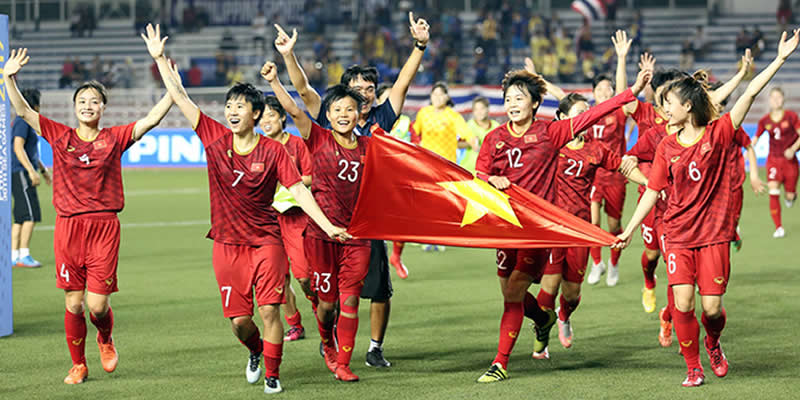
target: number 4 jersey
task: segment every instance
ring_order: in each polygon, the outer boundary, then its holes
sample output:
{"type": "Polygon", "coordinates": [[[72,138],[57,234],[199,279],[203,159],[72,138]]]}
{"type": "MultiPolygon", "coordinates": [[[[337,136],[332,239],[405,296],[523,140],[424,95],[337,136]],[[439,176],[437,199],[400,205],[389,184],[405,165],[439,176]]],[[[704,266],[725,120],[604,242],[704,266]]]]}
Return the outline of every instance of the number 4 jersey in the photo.
{"type": "MultiPolygon", "coordinates": [[[[312,193],[317,203],[333,225],[343,227],[349,226],[350,222],[358,197],[363,170],[363,164],[369,137],[363,136],[356,136],[356,143],[352,146],[346,146],[338,142],[333,132],[313,123],[306,143],[313,159],[313,168],[312,193]]],[[[306,233],[312,237],[332,241],[313,221],[309,220],[309,224],[306,233]]],[[[365,245],[367,241],[359,240],[349,240],[345,244],[365,245]]]]}
{"type": "Polygon", "coordinates": [[[258,135],[258,141],[254,148],[246,154],[237,153],[233,147],[233,134],[230,129],[209,117],[201,113],[195,128],[196,132],[203,144],[206,152],[211,212],[211,229],[206,237],[220,243],[256,246],[281,243],[276,213],[271,207],[275,191],[278,183],[288,188],[302,180],[283,144],[258,135]]]}

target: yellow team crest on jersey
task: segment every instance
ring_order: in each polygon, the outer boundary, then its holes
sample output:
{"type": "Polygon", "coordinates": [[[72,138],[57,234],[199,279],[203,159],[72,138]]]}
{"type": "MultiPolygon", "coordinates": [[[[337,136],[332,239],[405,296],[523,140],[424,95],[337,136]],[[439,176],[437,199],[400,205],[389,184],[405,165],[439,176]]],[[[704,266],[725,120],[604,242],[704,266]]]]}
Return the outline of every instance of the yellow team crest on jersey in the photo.
{"type": "Polygon", "coordinates": [[[74,152],[76,149],[72,146],[68,146],[66,150],[68,152],[74,152]]]}
{"type": "Polygon", "coordinates": [[[766,130],[770,130],[772,129],[772,125],[770,124],[766,124],[765,128],[766,130]]]}
{"type": "Polygon", "coordinates": [[[656,117],[655,119],[655,123],[657,124],[661,124],[665,121],[660,117],[656,117]]]}
{"type": "Polygon", "coordinates": [[[111,286],[113,282],[113,278],[109,279],[106,279],[105,282],[107,286],[111,286]]]}
{"type": "Polygon", "coordinates": [[[670,161],[673,163],[677,162],[680,158],[680,156],[675,156],[673,157],[672,157],[670,161]]]}
{"type": "Polygon", "coordinates": [[[518,332],[516,331],[510,331],[508,334],[508,336],[512,338],[516,338],[518,336],[518,332]]]}
{"type": "Polygon", "coordinates": [[[496,145],[496,149],[498,149],[498,150],[502,148],[505,144],[503,141],[498,141],[496,145]]]}
{"type": "Polygon", "coordinates": [[[719,285],[721,285],[725,282],[725,278],[720,276],[721,277],[718,277],[714,278],[714,282],[719,285]]]}
{"type": "Polygon", "coordinates": [[[350,346],[342,346],[342,350],[344,350],[346,352],[350,352],[352,351],[352,347],[350,346]]]}
{"type": "Polygon", "coordinates": [[[283,287],[276,287],[275,290],[277,293],[282,294],[283,292],[283,287]]]}

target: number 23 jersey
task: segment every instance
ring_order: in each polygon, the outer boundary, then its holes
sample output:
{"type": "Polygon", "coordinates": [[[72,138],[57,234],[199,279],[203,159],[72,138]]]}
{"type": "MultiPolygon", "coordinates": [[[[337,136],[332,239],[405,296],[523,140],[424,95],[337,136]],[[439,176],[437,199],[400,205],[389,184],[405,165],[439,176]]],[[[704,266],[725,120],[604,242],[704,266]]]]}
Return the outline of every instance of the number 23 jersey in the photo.
{"type": "Polygon", "coordinates": [[[221,243],[256,246],[281,243],[280,234],[275,213],[271,206],[278,183],[288,188],[301,181],[299,173],[283,145],[276,141],[258,135],[258,142],[248,154],[239,154],[233,148],[233,134],[230,129],[209,117],[201,113],[195,130],[204,146],[206,152],[211,214],[211,229],[206,237],[221,243]]]}

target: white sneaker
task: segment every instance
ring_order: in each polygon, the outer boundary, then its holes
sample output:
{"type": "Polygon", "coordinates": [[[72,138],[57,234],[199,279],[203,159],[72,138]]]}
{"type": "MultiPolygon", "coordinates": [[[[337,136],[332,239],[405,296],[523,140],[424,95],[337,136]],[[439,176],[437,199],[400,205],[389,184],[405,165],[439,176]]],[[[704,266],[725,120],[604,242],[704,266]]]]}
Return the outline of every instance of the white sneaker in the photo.
{"type": "Polygon", "coordinates": [[[282,388],[279,379],[275,377],[265,377],[264,393],[269,394],[274,394],[282,392],[282,388]]]}
{"type": "Polygon", "coordinates": [[[784,201],[786,208],[791,208],[793,206],[794,202],[794,200],[790,200],[786,199],[784,201]]]}
{"type": "Polygon", "coordinates": [[[436,245],[435,247],[435,251],[440,252],[445,252],[446,250],[446,246],[442,245],[436,245]]]}
{"type": "Polygon", "coordinates": [[[781,226],[782,227],[778,227],[773,234],[773,238],[783,238],[785,235],[785,231],[783,227],[781,226]]]}
{"type": "Polygon", "coordinates": [[[260,367],[262,353],[255,354],[251,353],[248,358],[248,362],[246,368],[246,378],[248,383],[253,384],[257,383],[261,376],[262,371],[260,367]]]}
{"type": "Polygon", "coordinates": [[[606,280],[607,286],[612,287],[616,286],[618,282],[619,278],[619,275],[618,266],[610,264],[609,263],[608,275],[606,276],[606,280]]]}
{"type": "Polygon", "coordinates": [[[606,268],[604,263],[602,260],[600,263],[596,264],[593,263],[592,267],[587,279],[587,283],[591,285],[595,285],[599,282],[602,275],[606,272],[606,268]]]}

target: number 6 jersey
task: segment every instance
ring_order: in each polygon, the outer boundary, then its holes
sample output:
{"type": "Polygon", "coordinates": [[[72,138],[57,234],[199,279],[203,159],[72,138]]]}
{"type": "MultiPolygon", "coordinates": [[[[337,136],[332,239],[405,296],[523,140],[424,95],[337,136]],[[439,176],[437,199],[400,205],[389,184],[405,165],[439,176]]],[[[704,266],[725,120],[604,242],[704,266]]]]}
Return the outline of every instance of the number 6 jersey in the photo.
{"type": "Polygon", "coordinates": [[[283,145],[278,142],[258,135],[258,142],[248,154],[237,153],[233,147],[233,132],[229,129],[201,112],[195,130],[206,151],[211,217],[211,228],[207,237],[217,242],[231,244],[257,246],[272,244],[281,244],[280,233],[275,212],[271,207],[275,191],[278,183],[288,188],[301,181],[300,175],[283,145]]]}

